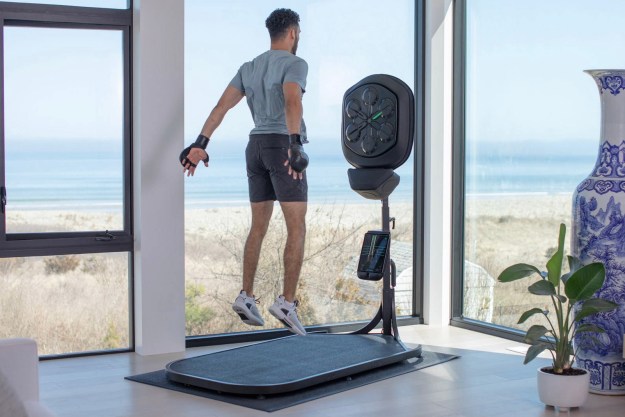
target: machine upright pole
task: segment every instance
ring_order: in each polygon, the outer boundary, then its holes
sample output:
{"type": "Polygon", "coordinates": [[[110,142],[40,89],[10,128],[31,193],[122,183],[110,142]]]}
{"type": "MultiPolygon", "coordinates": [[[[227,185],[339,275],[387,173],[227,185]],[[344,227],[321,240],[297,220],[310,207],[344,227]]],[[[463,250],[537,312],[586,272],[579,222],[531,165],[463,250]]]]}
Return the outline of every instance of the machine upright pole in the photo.
{"type": "MultiPolygon", "coordinates": [[[[394,315],[395,316],[393,309],[394,303],[394,290],[391,284],[391,260],[390,253],[391,239],[389,238],[387,253],[388,262],[386,263],[383,278],[382,314],[383,334],[386,335],[392,335],[394,315]]],[[[390,233],[390,214],[388,201],[388,197],[382,200],[382,230],[390,233]]]]}

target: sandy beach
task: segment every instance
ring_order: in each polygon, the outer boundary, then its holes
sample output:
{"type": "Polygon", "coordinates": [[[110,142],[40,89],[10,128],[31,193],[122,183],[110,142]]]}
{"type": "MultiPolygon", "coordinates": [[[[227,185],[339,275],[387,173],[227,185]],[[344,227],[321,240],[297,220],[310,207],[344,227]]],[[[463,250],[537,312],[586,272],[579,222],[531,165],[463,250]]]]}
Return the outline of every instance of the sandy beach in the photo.
{"type": "Polygon", "coordinates": [[[530,308],[542,305],[548,309],[548,298],[528,295],[527,287],[539,278],[536,276],[506,284],[496,283],[496,278],[506,267],[516,263],[529,263],[544,271],[547,261],[556,250],[560,223],[567,225],[567,235],[565,243],[565,253],[569,252],[572,195],[557,194],[553,195],[505,196],[470,198],[466,200],[465,218],[465,313],[469,318],[485,319],[485,317],[477,317],[475,311],[471,312],[466,299],[467,289],[467,261],[483,270],[478,285],[483,287],[487,284],[492,287],[489,295],[486,288],[476,289],[483,294],[479,301],[484,309],[488,309],[492,315],[489,321],[499,325],[522,328],[526,328],[535,322],[529,321],[522,325],[516,325],[520,314],[530,308]]]}
{"type": "MultiPolygon", "coordinates": [[[[116,348],[128,346],[128,254],[91,254],[60,257],[41,257],[0,259],[0,337],[34,337],[39,340],[43,354],[116,348]]],[[[532,281],[503,285],[493,282],[504,267],[517,262],[528,262],[542,268],[556,246],[559,222],[569,225],[571,205],[569,195],[538,195],[468,198],[466,204],[465,267],[468,271],[465,279],[466,305],[473,303],[480,308],[465,308],[466,315],[473,318],[487,318],[496,324],[515,325],[520,313],[533,303],[524,290],[532,281]],[[476,317],[485,310],[491,316],[476,317]]],[[[363,235],[367,230],[380,229],[380,202],[371,201],[358,204],[310,204],[307,218],[308,231],[304,267],[299,285],[300,315],[305,325],[369,319],[379,307],[379,283],[358,280],[354,273],[355,260],[360,250],[363,235]]],[[[186,210],[185,221],[187,335],[211,334],[249,330],[229,308],[240,288],[242,250],[250,222],[249,206],[186,210]]],[[[262,250],[255,290],[267,323],[265,328],[282,327],[265,310],[281,292],[283,271],[282,255],[286,233],[280,209],[276,205],[271,225],[262,250]]],[[[10,214],[9,221],[16,231],[81,230],[111,224],[120,220],[111,214],[83,212],[22,211],[10,214]]],[[[412,245],[412,208],[410,203],[392,203],[390,214],[398,219],[393,234],[394,259],[412,245]]],[[[409,251],[398,273],[410,273],[406,266],[411,264],[409,251]]]]}
{"type": "Polygon", "coordinates": [[[540,266],[546,258],[545,253],[557,246],[559,224],[564,223],[567,227],[567,237],[570,224],[572,206],[571,201],[572,195],[541,195],[488,197],[467,199],[465,207],[465,257],[469,260],[485,265],[491,264],[489,272],[496,276],[501,272],[501,268],[517,262],[535,263],[540,266]]]}

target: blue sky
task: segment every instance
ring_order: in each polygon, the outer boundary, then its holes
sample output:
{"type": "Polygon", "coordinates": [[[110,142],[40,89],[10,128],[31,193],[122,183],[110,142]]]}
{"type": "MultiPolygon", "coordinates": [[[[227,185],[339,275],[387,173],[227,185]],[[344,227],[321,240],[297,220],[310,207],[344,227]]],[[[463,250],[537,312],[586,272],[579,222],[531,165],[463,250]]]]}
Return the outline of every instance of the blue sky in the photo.
{"type": "Polygon", "coordinates": [[[468,35],[467,134],[469,141],[507,142],[512,141],[551,141],[566,140],[584,145],[589,140],[598,144],[600,115],[600,103],[596,83],[582,70],[604,68],[625,68],[625,54],[621,53],[625,40],[622,0],[522,0],[468,0],[468,35]]]}
{"type": "Polygon", "coordinates": [[[123,90],[122,35],[120,31],[7,27],[4,32],[5,44],[5,125],[7,140],[20,139],[108,139],[121,140],[123,121],[123,90]]]}
{"type": "MultiPolygon", "coordinates": [[[[582,70],[592,68],[625,68],[625,56],[620,50],[625,41],[622,19],[622,0],[523,0],[467,0],[469,15],[468,30],[467,131],[469,140],[478,142],[565,140],[582,142],[599,137],[599,98],[594,82],[582,70]]],[[[110,31],[84,31],[79,37],[74,30],[8,28],[5,42],[7,123],[7,134],[25,137],[78,137],[119,138],[121,131],[121,34],[110,31]]],[[[380,8],[380,1],[366,0],[357,2],[346,0],[290,0],[286,5],[300,13],[302,33],[298,54],[309,62],[308,90],[304,98],[305,117],[311,138],[320,141],[337,141],[340,134],[341,101],[344,90],[371,73],[390,73],[412,85],[414,68],[413,0],[389,0],[380,8]]],[[[195,137],[208,113],[242,62],[249,60],[270,47],[264,20],[273,9],[285,6],[285,1],[217,0],[186,0],[185,63],[185,141],[195,137]]],[[[216,134],[219,138],[244,141],[253,124],[243,101],[228,116],[216,134]]],[[[63,4],[124,7],[126,0],[74,0],[63,4]]]]}
{"type": "MultiPolygon", "coordinates": [[[[196,136],[209,112],[242,63],[252,59],[269,48],[269,38],[263,21],[275,8],[288,7],[300,14],[301,37],[297,54],[309,63],[307,91],[304,97],[304,115],[311,141],[339,141],[340,133],[342,97],[345,91],[365,76],[376,73],[386,73],[394,75],[413,85],[414,75],[414,6],[412,0],[399,0],[387,1],[382,8],[379,1],[363,0],[357,2],[342,0],[257,1],[235,0],[224,2],[200,0],[186,0],[185,65],[185,135],[190,139],[196,136]]],[[[245,141],[253,125],[247,106],[243,100],[227,117],[214,136],[222,139],[245,141]]]]}
{"type": "Polygon", "coordinates": [[[19,0],[19,2],[26,3],[50,4],[57,5],[77,6],[94,7],[99,7],[112,8],[123,9],[128,7],[129,0],[19,0]]]}

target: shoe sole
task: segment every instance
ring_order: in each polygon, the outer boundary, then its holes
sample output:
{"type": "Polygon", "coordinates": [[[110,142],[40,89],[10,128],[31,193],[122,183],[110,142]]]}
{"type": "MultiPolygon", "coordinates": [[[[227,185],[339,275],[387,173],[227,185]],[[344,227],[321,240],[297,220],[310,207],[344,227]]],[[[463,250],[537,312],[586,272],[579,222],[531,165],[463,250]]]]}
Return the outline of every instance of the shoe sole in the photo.
{"type": "Polygon", "coordinates": [[[251,313],[250,311],[238,306],[234,305],[233,304],[232,308],[234,312],[238,314],[242,321],[246,324],[254,326],[263,326],[265,321],[261,322],[257,320],[251,313]]]}
{"type": "Polygon", "coordinates": [[[270,314],[282,323],[288,330],[297,335],[304,336],[307,334],[305,330],[303,331],[293,324],[288,321],[288,316],[280,314],[283,312],[276,312],[271,308],[269,308],[269,310],[270,314]]]}

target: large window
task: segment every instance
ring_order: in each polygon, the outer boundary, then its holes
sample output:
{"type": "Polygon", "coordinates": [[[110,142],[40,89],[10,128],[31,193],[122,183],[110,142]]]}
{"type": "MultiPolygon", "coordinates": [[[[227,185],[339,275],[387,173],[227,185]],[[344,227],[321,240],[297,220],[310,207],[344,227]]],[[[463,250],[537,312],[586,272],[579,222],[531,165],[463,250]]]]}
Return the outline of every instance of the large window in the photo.
{"type": "Polygon", "coordinates": [[[51,5],[60,5],[73,6],[106,8],[117,9],[124,9],[128,8],[131,0],[21,0],[20,3],[31,3],[51,5]]]}
{"type": "MultiPolygon", "coordinates": [[[[42,355],[62,355],[95,351],[132,348],[131,306],[132,244],[130,186],[130,96],[129,92],[130,10],[70,7],[79,2],[56,2],[64,5],[21,4],[0,2],[1,60],[0,190],[2,195],[0,225],[0,337],[31,337],[37,340],[42,355]]],[[[122,7],[123,1],[110,7],[122,7]]]]}
{"type": "Polygon", "coordinates": [[[124,77],[122,32],[118,30],[72,29],[20,27],[6,27],[4,31],[5,117],[5,143],[7,203],[7,233],[20,232],[49,232],[93,230],[123,230],[123,145],[124,141],[123,118],[123,81],[124,77]]]}
{"type": "Polygon", "coordinates": [[[461,52],[457,65],[465,71],[456,73],[461,82],[457,97],[459,107],[456,141],[458,191],[464,202],[464,211],[456,221],[456,236],[464,242],[464,256],[458,254],[456,282],[461,289],[455,300],[454,316],[517,329],[532,324],[516,325],[520,313],[540,302],[526,293],[527,281],[502,286],[495,280],[503,268],[513,263],[525,262],[543,267],[557,246],[558,224],[570,224],[572,194],[577,186],[591,171],[597,156],[599,132],[599,101],[595,82],[582,70],[600,68],[624,68],[625,58],[606,45],[622,44],[625,38],[619,16],[612,9],[621,4],[613,0],[588,1],[552,0],[513,1],[465,0],[460,2],[459,30],[463,31],[456,46],[461,52]]]}
{"type": "MultiPolygon", "coordinates": [[[[415,78],[415,4],[409,0],[395,1],[392,7],[379,7],[376,1],[353,2],[343,1],[315,0],[291,2],[287,6],[300,13],[302,33],[297,53],[309,63],[308,84],[303,100],[305,119],[310,142],[305,148],[311,160],[308,170],[309,200],[307,246],[298,294],[301,304],[299,312],[305,326],[371,319],[379,307],[381,292],[378,284],[359,280],[354,273],[364,231],[381,228],[381,203],[363,199],[350,189],[346,171],[349,166],[340,151],[342,94],[351,86],[366,76],[378,73],[393,74],[413,87],[415,78]]],[[[187,335],[195,335],[254,330],[243,324],[231,310],[230,305],[241,287],[241,258],[250,220],[244,152],[252,122],[247,105],[243,101],[228,114],[209,144],[211,160],[209,169],[200,168],[194,177],[186,180],[186,243],[187,335]]],[[[185,7],[185,140],[189,143],[195,139],[209,112],[242,63],[248,61],[268,49],[270,44],[264,21],[273,10],[286,5],[274,0],[214,2],[187,0],[185,7]]],[[[413,161],[412,157],[398,172],[402,183],[390,197],[391,215],[397,218],[392,249],[398,271],[397,303],[400,315],[413,315],[413,161]]],[[[286,233],[280,210],[276,207],[268,235],[264,243],[254,291],[261,299],[267,328],[282,328],[272,317],[265,310],[282,290],[283,269],[281,260],[286,233]]]]}

